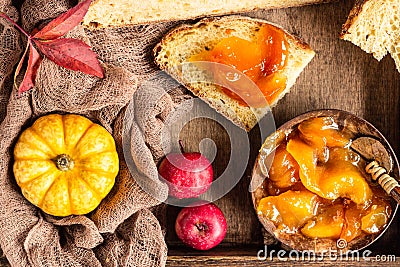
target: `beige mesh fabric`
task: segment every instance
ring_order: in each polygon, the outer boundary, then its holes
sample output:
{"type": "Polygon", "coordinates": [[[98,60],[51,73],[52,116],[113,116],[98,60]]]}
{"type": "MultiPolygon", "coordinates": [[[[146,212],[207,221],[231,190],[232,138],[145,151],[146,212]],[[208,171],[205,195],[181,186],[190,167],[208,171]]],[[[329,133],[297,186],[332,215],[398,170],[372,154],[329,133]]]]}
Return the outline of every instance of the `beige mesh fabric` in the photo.
{"type": "MultiPolygon", "coordinates": [[[[21,52],[20,42],[18,41],[19,35],[13,27],[8,23],[4,19],[0,18],[0,33],[1,37],[0,42],[0,59],[1,63],[0,66],[0,121],[3,121],[4,117],[6,113],[6,108],[9,97],[9,91],[8,89],[11,84],[10,76],[13,70],[13,66],[18,59],[19,55],[21,52]]],[[[10,17],[17,21],[18,18],[18,13],[16,9],[11,6],[11,0],[0,0],[0,11],[6,13],[10,17]]]]}
{"type": "MultiPolygon", "coordinates": [[[[17,31],[5,21],[0,18],[0,141],[0,235],[0,245],[12,266],[130,266],[134,267],[165,266],[167,250],[164,238],[164,230],[157,218],[163,218],[163,207],[159,206],[159,201],[144,192],[129,171],[123,157],[122,146],[122,138],[123,120],[127,104],[133,98],[134,112],[126,115],[133,120],[132,151],[138,171],[137,175],[149,181],[148,185],[156,187],[162,197],[167,197],[167,188],[157,179],[156,162],[162,155],[159,137],[164,118],[173,110],[177,102],[186,98],[185,91],[174,90],[173,94],[155,95],[140,90],[138,85],[157,70],[152,62],[150,55],[151,48],[173,24],[169,23],[113,29],[108,29],[91,32],[78,26],[69,35],[91,44],[93,48],[99,55],[105,70],[105,79],[100,79],[61,68],[46,59],[42,63],[37,76],[35,89],[18,97],[12,85],[12,72],[24,46],[17,31]],[[100,123],[113,134],[121,160],[120,171],[113,189],[96,210],[87,216],[72,216],[64,218],[58,218],[45,214],[25,200],[15,182],[12,172],[12,151],[18,135],[38,117],[51,112],[72,113],[82,114],[100,123]],[[147,105],[152,101],[158,104],[151,106],[147,105]]],[[[26,0],[20,11],[21,21],[26,29],[30,30],[56,16],[72,6],[68,1],[50,0],[26,0]]],[[[11,5],[10,0],[0,0],[0,10],[17,20],[18,12],[11,5]]]]}

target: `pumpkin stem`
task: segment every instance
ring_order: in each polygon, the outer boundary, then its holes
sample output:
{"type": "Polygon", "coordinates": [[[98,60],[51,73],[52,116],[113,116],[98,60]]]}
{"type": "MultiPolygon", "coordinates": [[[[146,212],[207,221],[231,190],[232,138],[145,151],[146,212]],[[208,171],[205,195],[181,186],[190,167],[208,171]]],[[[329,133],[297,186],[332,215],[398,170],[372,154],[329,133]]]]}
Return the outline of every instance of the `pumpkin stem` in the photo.
{"type": "Polygon", "coordinates": [[[54,161],[55,161],[56,167],[60,170],[65,172],[70,170],[73,169],[74,165],[74,161],[71,158],[71,157],[66,154],[61,154],[56,157],[54,161]]]}

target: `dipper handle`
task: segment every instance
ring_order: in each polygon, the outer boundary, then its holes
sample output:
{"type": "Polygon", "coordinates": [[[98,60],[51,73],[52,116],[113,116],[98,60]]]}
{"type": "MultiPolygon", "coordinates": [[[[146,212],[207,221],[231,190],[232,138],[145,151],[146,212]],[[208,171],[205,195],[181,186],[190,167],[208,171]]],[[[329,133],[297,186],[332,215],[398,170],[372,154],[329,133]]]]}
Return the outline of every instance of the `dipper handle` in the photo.
{"type": "Polygon", "coordinates": [[[378,181],[378,182],[385,191],[390,195],[400,204],[400,185],[397,180],[390,176],[385,168],[381,167],[377,161],[371,161],[365,168],[365,169],[367,173],[371,174],[373,180],[378,181]]]}

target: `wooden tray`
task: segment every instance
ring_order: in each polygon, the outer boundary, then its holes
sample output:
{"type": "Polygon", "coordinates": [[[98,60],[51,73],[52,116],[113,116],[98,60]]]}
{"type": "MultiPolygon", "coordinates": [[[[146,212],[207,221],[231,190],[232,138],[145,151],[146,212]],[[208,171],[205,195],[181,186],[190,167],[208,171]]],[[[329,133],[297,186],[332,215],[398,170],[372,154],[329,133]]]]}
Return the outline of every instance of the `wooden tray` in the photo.
{"type": "MultiPolygon", "coordinates": [[[[245,15],[265,19],[281,25],[289,31],[303,38],[318,54],[300,76],[290,94],[280,101],[273,111],[277,127],[292,118],[307,111],[324,108],[342,109],[360,116],[372,123],[385,135],[397,155],[399,155],[400,135],[399,123],[400,75],[396,70],[393,60],[388,55],[380,63],[359,48],[338,38],[342,25],[346,19],[355,1],[341,1],[328,4],[246,13],[245,15]]],[[[259,135],[259,130],[256,126],[249,134],[251,142],[251,157],[246,172],[237,186],[228,194],[216,202],[227,217],[228,229],[225,240],[216,248],[207,252],[198,252],[184,247],[175,235],[174,224],[179,208],[168,207],[167,240],[169,249],[167,266],[249,266],[262,265],[287,266],[288,262],[282,262],[275,258],[273,262],[268,260],[262,262],[257,259],[257,252],[263,248],[262,230],[252,206],[251,198],[248,189],[252,168],[262,142],[259,135]]],[[[213,139],[219,150],[213,166],[217,175],[222,173],[229,158],[230,144],[228,136],[217,123],[204,119],[198,119],[193,121],[182,130],[181,137],[185,142],[188,150],[198,151],[199,141],[206,137],[213,139]]],[[[400,246],[397,246],[400,226],[400,218],[396,216],[389,229],[381,238],[368,248],[372,253],[369,259],[375,262],[375,255],[391,255],[400,256],[400,246]]],[[[322,262],[299,262],[296,264],[305,264],[315,266],[336,264],[329,260],[322,262]]],[[[361,257],[359,262],[350,262],[355,265],[361,266],[377,264],[372,262],[366,263],[361,257]]],[[[394,262],[382,261],[378,265],[393,266],[394,262]]],[[[278,245],[268,249],[279,249],[278,245]]]]}

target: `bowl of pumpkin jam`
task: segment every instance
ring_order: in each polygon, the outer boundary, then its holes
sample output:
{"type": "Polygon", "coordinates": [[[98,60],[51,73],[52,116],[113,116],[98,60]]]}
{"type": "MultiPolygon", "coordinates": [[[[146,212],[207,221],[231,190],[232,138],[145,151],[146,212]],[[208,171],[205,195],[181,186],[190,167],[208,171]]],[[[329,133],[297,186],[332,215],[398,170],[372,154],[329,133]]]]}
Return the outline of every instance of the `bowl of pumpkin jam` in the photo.
{"type": "Polygon", "coordinates": [[[317,110],[299,116],[285,123],[266,139],[261,149],[252,173],[252,199],[258,218],[268,233],[280,241],[285,248],[320,253],[331,251],[342,253],[363,249],[379,238],[389,226],[397,210],[397,204],[365,170],[369,160],[351,149],[352,141],[365,135],[381,141],[393,164],[389,174],[399,180],[399,167],[395,154],[386,140],[375,127],[363,119],[342,110],[317,110]]]}

